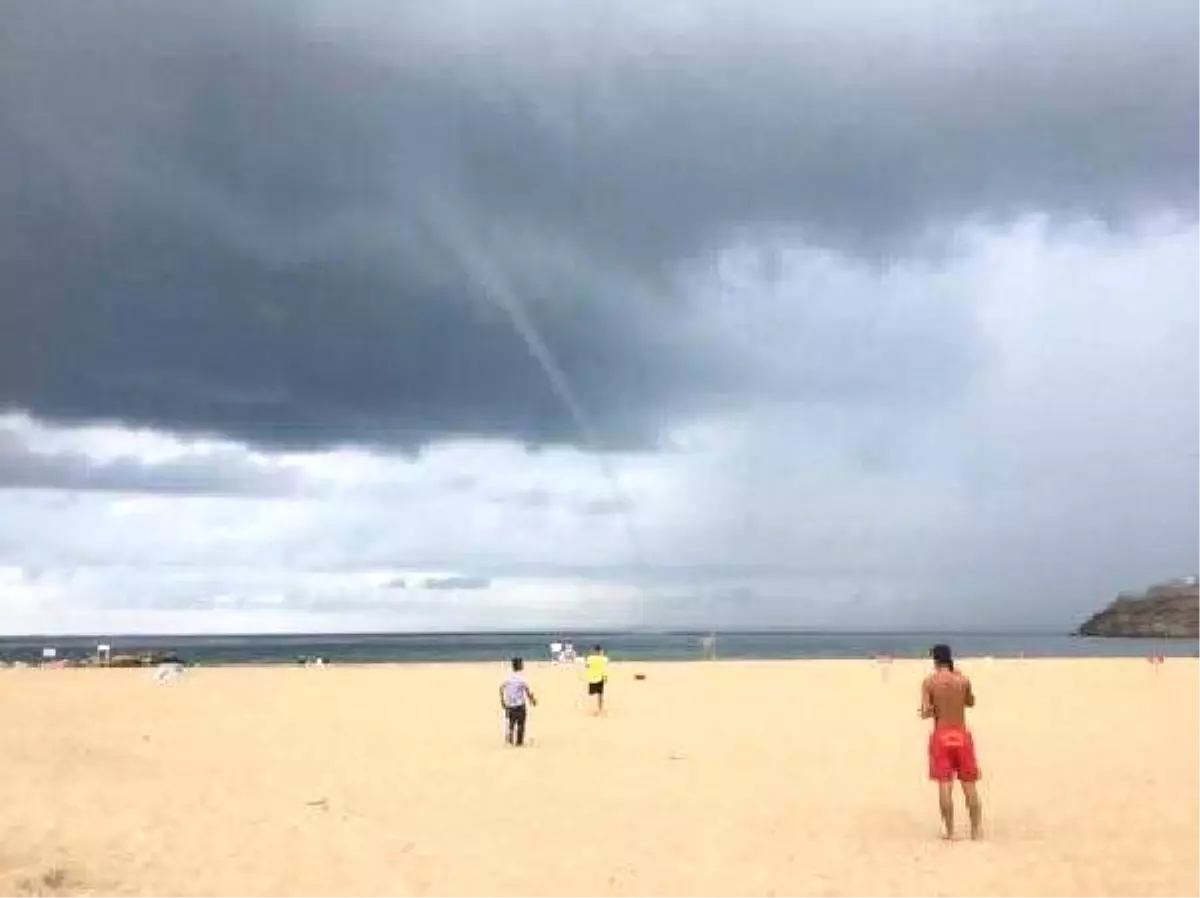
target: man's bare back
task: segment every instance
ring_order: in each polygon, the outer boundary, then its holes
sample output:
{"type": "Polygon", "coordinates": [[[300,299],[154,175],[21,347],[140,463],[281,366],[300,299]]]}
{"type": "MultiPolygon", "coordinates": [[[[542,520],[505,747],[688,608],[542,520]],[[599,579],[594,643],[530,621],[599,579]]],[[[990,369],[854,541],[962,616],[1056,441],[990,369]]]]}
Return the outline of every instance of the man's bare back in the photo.
{"type": "Polygon", "coordinates": [[[937,725],[945,725],[965,727],[965,717],[966,709],[974,706],[975,701],[970,681],[967,677],[958,671],[939,668],[925,678],[922,689],[923,699],[921,717],[934,719],[937,725]]]}

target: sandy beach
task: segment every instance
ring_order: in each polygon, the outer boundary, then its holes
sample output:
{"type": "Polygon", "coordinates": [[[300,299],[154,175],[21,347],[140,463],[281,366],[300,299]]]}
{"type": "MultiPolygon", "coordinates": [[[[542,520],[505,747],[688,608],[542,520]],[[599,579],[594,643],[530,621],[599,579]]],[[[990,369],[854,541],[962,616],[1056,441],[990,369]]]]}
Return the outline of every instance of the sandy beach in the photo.
{"type": "Polygon", "coordinates": [[[249,895],[1196,895],[1199,889],[1198,662],[1169,658],[1157,674],[1145,660],[961,661],[980,698],[973,722],[984,778],[986,840],[941,842],[933,787],[925,779],[926,724],[915,715],[924,662],[896,661],[885,670],[870,661],[623,664],[615,660],[606,717],[589,716],[578,671],[535,664],[527,672],[542,705],[532,712],[528,748],[505,748],[496,693],[504,665],[192,669],[176,682],[158,685],[149,670],[0,670],[0,892],[6,894],[249,895]]]}

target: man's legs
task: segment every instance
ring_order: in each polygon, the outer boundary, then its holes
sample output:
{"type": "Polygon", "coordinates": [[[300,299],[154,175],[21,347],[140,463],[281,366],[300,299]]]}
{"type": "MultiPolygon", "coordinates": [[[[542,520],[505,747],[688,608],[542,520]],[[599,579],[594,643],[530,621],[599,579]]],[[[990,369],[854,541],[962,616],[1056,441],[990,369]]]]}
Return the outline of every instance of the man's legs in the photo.
{"type": "Polygon", "coordinates": [[[969,815],[971,828],[971,839],[976,840],[981,837],[981,823],[982,817],[981,806],[975,781],[965,782],[961,784],[969,815]]]}
{"type": "Polygon", "coordinates": [[[938,780],[938,795],[939,807],[944,830],[943,838],[949,840],[953,838],[954,813],[953,802],[953,779],[948,779],[938,780]]]}
{"type": "Polygon", "coordinates": [[[958,762],[958,778],[961,784],[971,824],[971,837],[974,841],[981,837],[981,805],[976,786],[980,773],[975,753],[973,738],[968,734],[964,745],[960,751],[958,762]]]}
{"type": "Polygon", "coordinates": [[[523,745],[525,732],[526,712],[526,707],[506,708],[506,743],[517,746],[523,745]]]}
{"type": "Polygon", "coordinates": [[[514,739],[515,746],[523,746],[524,742],[527,713],[527,709],[524,707],[516,709],[514,726],[515,730],[514,739]]]}
{"type": "Polygon", "coordinates": [[[943,838],[949,840],[953,838],[954,811],[953,804],[954,764],[940,733],[936,729],[930,736],[928,745],[929,759],[929,778],[937,783],[939,808],[943,826],[943,838]]]}
{"type": "MultiPolygon", "coordinates": [[[[975,780],[960,781],[970,821],[970,834],[972,841],[982,838],[982,810],[975,780]]],[[[944,838],[948,840],[953,839],[954,830],[953,779],[938,780],[938,802],[944,830],[944,838]]]]}

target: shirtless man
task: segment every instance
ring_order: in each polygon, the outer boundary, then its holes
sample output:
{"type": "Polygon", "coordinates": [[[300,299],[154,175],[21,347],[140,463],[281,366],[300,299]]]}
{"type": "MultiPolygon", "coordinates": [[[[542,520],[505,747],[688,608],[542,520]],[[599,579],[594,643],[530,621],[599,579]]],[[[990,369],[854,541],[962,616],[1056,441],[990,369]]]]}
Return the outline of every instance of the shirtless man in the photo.
{"type": "Polygon", "coordinates": [[[944,828],[944,839],[953,839],[953,783],[956,776],[961,785],[970,818],[972,840],[981,837],[981,808],[976,786],[980,775],[975,754],[972,736],[965,722],[966,709],[975,706],[975,699],[969,678],[955,670],[950,647],[939,643],[930,650],[935,670],[922,682],[921,719],[934,719],[934,727],[929,740],[929,775],[938,785],[940,810],[944,828]]]}

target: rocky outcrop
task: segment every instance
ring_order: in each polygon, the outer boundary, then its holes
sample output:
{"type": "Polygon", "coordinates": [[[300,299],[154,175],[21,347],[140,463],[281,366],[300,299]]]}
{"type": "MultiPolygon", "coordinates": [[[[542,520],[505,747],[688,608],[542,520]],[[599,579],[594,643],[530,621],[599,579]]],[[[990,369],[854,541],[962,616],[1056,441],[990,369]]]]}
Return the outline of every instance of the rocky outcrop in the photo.
{"type": "Polygon", "coordinates": [[[1122,593],[1105,609],[1094,615],[1079,628],[1078,635],[1109,637],[1200,638],[1200,590],[1195,576],[1155,585],[1142,594],[1122,593]]]}

